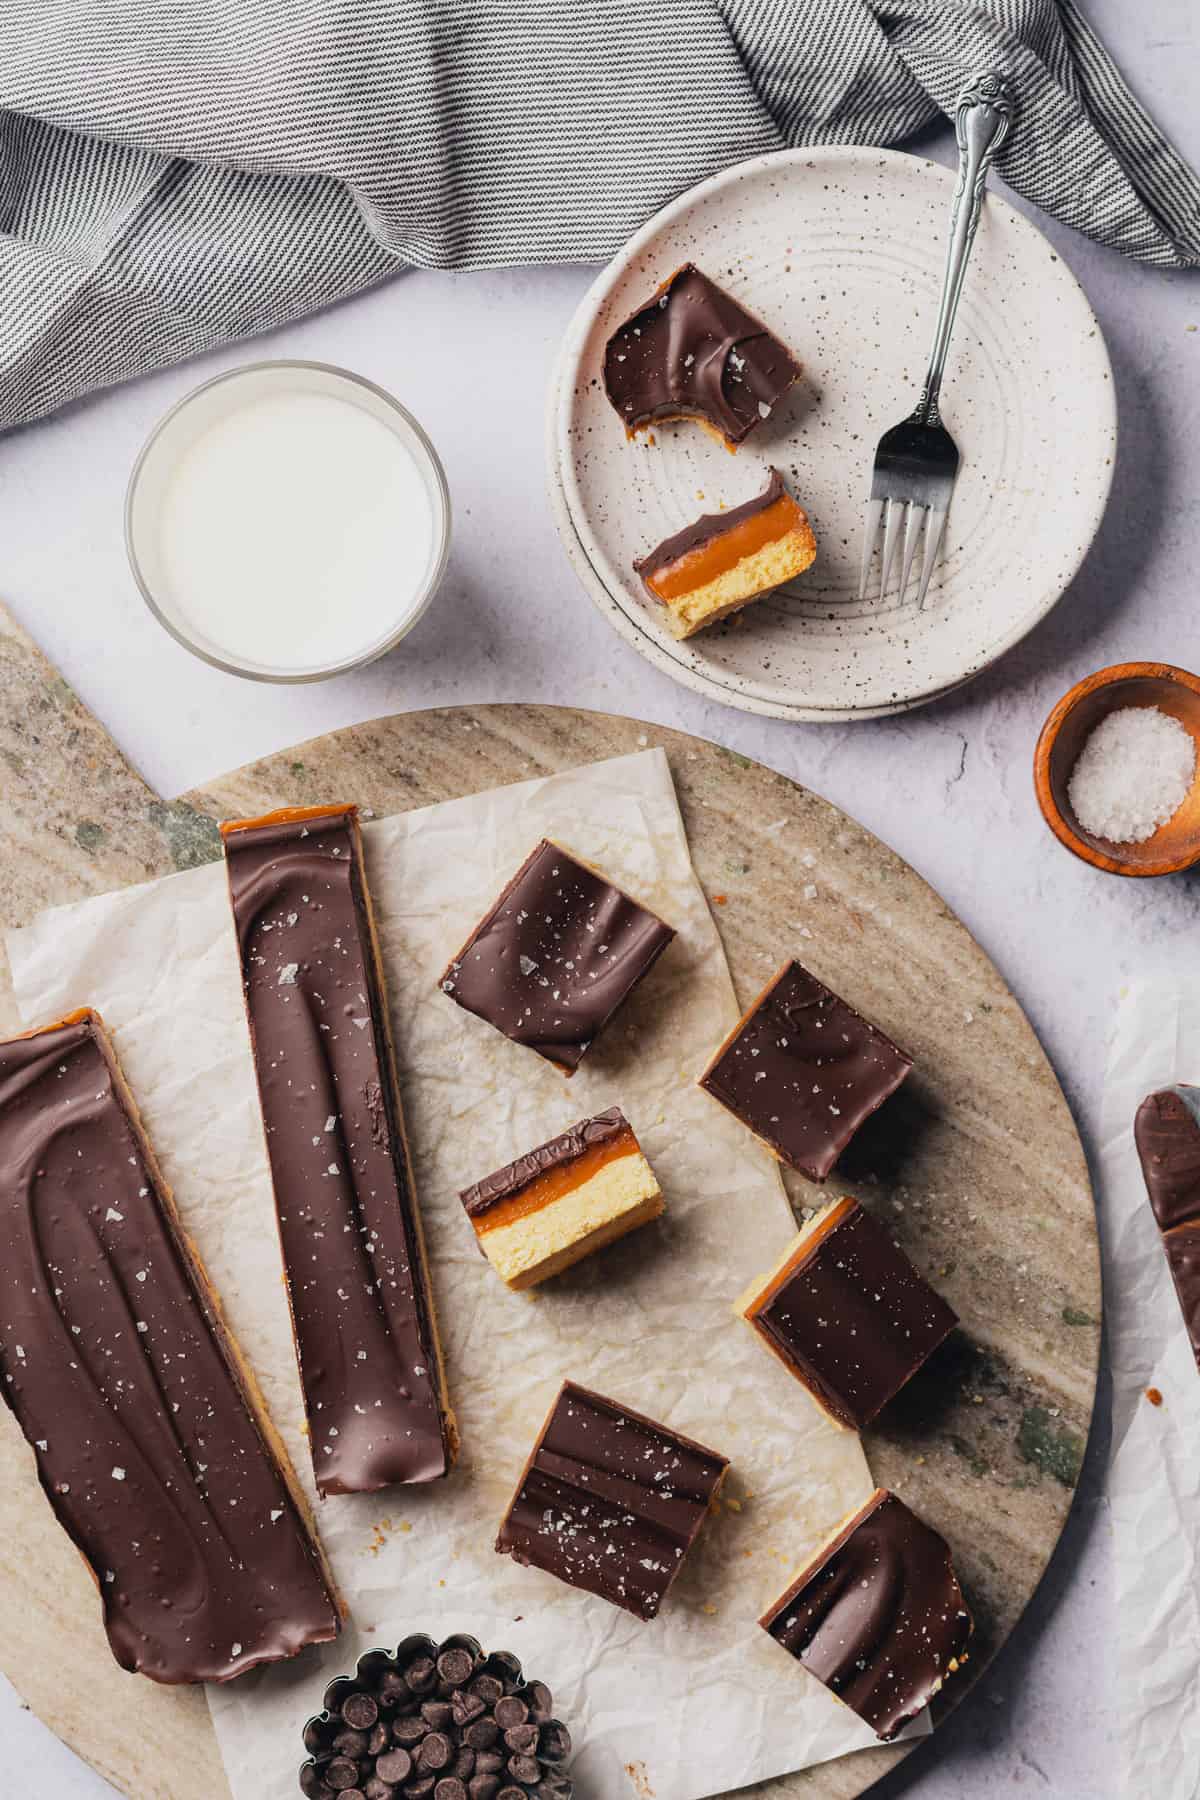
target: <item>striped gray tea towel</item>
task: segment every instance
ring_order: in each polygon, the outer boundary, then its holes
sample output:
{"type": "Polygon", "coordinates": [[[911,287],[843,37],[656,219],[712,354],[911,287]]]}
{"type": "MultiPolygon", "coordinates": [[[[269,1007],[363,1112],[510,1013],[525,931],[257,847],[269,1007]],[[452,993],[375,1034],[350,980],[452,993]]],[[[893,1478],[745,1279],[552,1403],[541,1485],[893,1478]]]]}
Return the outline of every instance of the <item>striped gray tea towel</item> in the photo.
{"type": "Polygon", "coordinates": [[[1021,113],[998,167],[1017,192],[1114,249],[1166,268],[1200,264],[1200,185],[1131,94],[1072,0],[0,0],[0,428],[33,419],[86,392],[287,321],[408,267],[465,268],[516,262],[602,260],[667,199],[726,164],[789,144],[896,143],[949,110],[966,78],[990,68],[1012,79],[1021,113]]]}

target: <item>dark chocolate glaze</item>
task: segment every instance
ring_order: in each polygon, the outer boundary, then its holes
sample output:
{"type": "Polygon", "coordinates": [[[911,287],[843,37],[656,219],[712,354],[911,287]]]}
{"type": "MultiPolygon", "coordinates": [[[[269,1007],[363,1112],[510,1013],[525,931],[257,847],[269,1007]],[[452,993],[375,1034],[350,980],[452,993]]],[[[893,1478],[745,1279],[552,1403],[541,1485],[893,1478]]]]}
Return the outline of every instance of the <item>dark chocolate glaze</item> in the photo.
{"type": "Polygon", "coordinates": [[[549,841],[540,842],[441,978],[442,989],[464,1008],[482,1018],[505,1035],[567,1070],[575,1069],[605,1024],[675,936],[673,930],[598,874],[549,841]]]}
{"type": "Polygon", "coordinates": [[[771,468],[766,486],[758,496],[738,506],[719,513],[705,514],[663,541],[645,556],[634,561],[635,571],[644,577],[669,566],[778,502],[787,492],[779,469],[771,468]]]}
{"type": "Polygon", "coordinates": [[[1179,1084],[1151,1094],[1139,1106],[1135,1121],[1135,1140],[1152,1210],[1162,1231],[1200,1217],[1200,1089],[1179,1084]]]}
{"type": "Polygon", "coordinates": [[[786,347],[737,301],[692,264],[685,264],[668,279],[649,301],[618,328],[606,345],[603,370],[606,393],[629,432],[680,415],[695,416],[713,425],[731,445],[739,445],[764,419],[797,379],[801,369],[786,347]]]}
{"type": "Polygon", "coordinates": [[[853,1430],[862,1430],[894,1396],[957,1324],[956,1315],[914,1268],[886,1230],[856,1203],[833,1227],[817,1239],[805,1261],[793,1272],[753,1321],[834,1417],[853,1430]]]}
{"type": "Polygon", "coordinates": [[[322,1494],[375,1491],[392,1483],[425,1481],[447,1473],[451,1425],[444,1415],[431,1301],[386,1024],[386,1000],[370,930],[359,842],[351,808],[225,831],[229,882],[241,953],[244,989],[318,1488],[322,1494]]]}
{"type": "Polygon", "coordinates": [[[564,1383],[499,1531],[495,1549],[607,1600],[645,1620],[654,1617],[698,1533],[728,1465],[725,1458],[651,1420],[568,1381],[564,1383]]]}
{"type": "Polygon", "coordinates": [[[1195,1359],[1200,1369],[1200,1220],[1191,1220],[1173,1227],[1163,1233],[1163,1245],[1195,1359]]]}
{"type": "Polygon", "coordinates": [[[627,1134],[631,1129],[620,1108],[614,1108],[579,1122],[560,1135],[511,1162],[462,1192],[460,1197],[468,1214],[473,1217],[482,1215],[499,1202],[517,1194],[551,1169],[571,1163],[587,1152],[627,1134]]]}
{"type": "Polygon", "coordinates": [[[880,1489],[761,1621],[762,1627],[886,1740],[893,1737],[926,1706],[965,1651],[973,1628],[945,1540],[888,1491],[880,1489]]]}
{"type": "Polygon", "coordinates": [[[702,1077],[699,1085],[721,1102],[789,1164],[816,1182],[824,1180],[863,1122],[899,1087],[912,1068],[911,1058],[794,960],[785,966],[702,1077]]]}
{"type": "Polygon", "coordinates": [[[309,1533],[247,1401],[231,1349],[161,1188],[151,1153],[126,1109],[100,1021],[85,1014],[32,1036],[0,1044],[0,1361],[4,1397],[36,1454],[39,1478],[55,1513],[95,1574],[112,1652],[120,1666],[165,1683],[221,1681],[336,1637],[341,1623],[309,1533]]]}

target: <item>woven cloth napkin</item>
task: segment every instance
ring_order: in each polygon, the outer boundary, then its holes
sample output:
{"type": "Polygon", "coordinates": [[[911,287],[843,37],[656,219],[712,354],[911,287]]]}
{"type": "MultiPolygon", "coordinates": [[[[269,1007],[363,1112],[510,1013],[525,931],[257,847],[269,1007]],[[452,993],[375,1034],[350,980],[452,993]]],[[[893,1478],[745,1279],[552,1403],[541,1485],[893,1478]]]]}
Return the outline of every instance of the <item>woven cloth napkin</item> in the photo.
{"type": "Polygon", "coordinates": [[[1134,98],[1072,0],[338,0],[0,0],[0,429],[38,416],[81,394],[293,319],[407,267],[468,268],[516,262],[604,260],[662,203],[722,166],[790,144],[897,143],[947,111],[966,79],[988,68],[1013,80],[1021,115],[997,168],[1017,192],[1117,251],[1166,267],[1200,264],[1200,185],[1134,98]]]}

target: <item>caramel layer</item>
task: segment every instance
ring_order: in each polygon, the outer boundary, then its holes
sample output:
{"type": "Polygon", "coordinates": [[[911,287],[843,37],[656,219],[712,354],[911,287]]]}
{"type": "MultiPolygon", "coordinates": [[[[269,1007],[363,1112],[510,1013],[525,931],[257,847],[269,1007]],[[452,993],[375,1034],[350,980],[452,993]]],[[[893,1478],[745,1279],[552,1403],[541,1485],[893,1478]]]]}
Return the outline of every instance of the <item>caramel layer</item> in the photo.
{"type": "Polygon", "coordinates": [[[630,1127],[624,1132],[587,1150],[567,1164],[552,1168],[531,1182],[518,1193],[493,1205],[472,1219],[477,1235],[482,1238],[490,1232],[536,1213],[581,1186],[618,1158],[638,1151],[637,1139],[630,1127]]]}
{"type": "Polygon", "coordinates": [[[797,527],[801,517],[800,508],[791,495],[786,493],[769,506],[747,518],[663,568],[645,576],[647,586],[662,600],[669,602],[710,583],[765,546],[782,538],[797,527]]]}
{"type": "Polygon", "coordinates": [[[830,1205],[821,1213],[791,1252],[784,1257],[763,1286],[748,1303],[744,1310],[744,1317],[752,1319],[765,1309],[798,1269],[810,1260],[822,1242],[858,1204],[853,1198],[845,1197],[830,1205]]]}

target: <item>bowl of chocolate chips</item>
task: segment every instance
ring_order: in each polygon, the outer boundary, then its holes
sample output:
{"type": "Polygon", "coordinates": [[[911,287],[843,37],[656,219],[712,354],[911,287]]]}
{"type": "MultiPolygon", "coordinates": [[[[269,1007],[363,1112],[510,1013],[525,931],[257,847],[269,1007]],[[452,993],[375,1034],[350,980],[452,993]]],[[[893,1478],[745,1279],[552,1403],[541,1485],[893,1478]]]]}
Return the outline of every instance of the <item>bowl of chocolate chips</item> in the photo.
{"type": "Polygon", "coordinates": [[[394,1652],[375,1650],[360,1657],[354,1674],[335,1678],[324,1694],[324,1711],[305,1725],[302,1739],[309,1758],[300,1769],[299,1786],[307,1800],[573,1800],[573,1784],[563,1768],[572,1751],[569,1731],[553,1714],[552,1694],[543,1682],[526,1678],[518,1658],[506,1651],[485,1654],[476,1640],[461,1633],[438,1643],[423,1633],[407,1637],[394,1652]]]}

